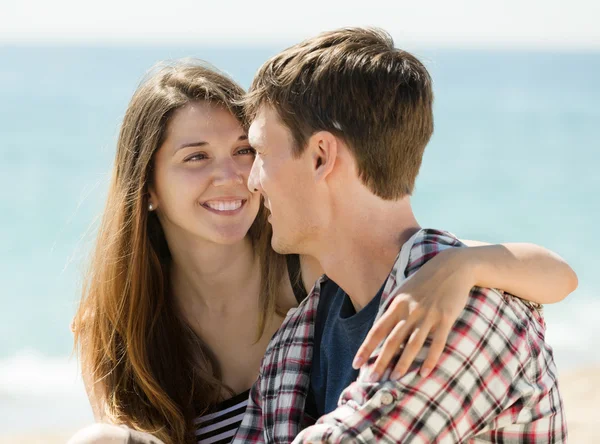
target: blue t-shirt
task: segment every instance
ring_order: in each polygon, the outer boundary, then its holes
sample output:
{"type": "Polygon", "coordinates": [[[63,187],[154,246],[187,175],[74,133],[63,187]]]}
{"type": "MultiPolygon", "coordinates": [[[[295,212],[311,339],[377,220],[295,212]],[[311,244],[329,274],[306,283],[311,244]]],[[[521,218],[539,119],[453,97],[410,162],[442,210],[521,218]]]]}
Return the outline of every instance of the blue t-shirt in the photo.
{"type": "Polygon", "coordinates": [[[316,419],[323,415],[335,410],[340,395],[345,388],[355,381],[358,376],[358,370],[352,369],[352,362],[359,348],[372,326],[378,312],[383,286],[374,298],[361,310],[357,313],[348,295],[332,281],[328,280],[323,283],[315,323],[315,340],[309,394],[305,410],[308,415],[316,419]]]}

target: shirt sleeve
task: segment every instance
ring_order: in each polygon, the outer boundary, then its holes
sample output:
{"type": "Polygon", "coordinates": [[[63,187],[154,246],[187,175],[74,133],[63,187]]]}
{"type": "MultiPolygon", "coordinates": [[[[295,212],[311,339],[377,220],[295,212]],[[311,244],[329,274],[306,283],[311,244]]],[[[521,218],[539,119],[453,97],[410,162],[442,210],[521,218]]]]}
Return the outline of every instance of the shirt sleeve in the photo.
{"type": "Polygon", "coordinates": [[[361,372],[357,381],[344,390],[336,410],[320,418],[315,425],[303,430],[293,443],[338,443],[345,442],[368,443],[398,443],[462,442],[485,428],[505,407],[519,402],[519,388],[514,383],[526,374],[526,359],[527,335],[525,327],[514,321],[514,316],[506,313],[507,307],[500,302],[504,297],[496,293],[491,297],[491,291],[476,288],[472,291],[470,301],[453,328],[442,356],[433,372],[425,378],[418,375],[419,365],[427,354],[428,346],[423,349],[411,370],[398,381],[386,380],[396,360],[391,364],[382,381],[376,383],[366,382],[379,350],[375,352],[361,372]]]}
{"type": "Polygon", "coordinates": [[[246,412],[239,428],[232,443],[236,444],[251,443],[265,443],[263,426],[264,428],[262,405],[262,399],[260,391],[262,376],[260,376],[251,389],[246,412]]]}

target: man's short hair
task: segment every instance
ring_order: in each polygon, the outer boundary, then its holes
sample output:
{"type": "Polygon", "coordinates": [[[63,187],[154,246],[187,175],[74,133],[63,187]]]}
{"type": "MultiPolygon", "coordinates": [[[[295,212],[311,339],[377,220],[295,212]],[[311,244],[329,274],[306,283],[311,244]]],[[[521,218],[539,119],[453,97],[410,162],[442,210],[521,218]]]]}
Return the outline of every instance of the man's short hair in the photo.
{"type": "Polygon", "coordinates": [[[355,156],[360,179],[373,193],[385,199],[398,199],[412,193],[425,147],[433,132],[433,95],[430,75],[424,66],[416,57],[395,47],[392,37],[384,30],[368,28],[345,28],[324,33],[289,48],[270,59],[261,67],[254,79],[244,103],[248,119],[252,120],[262,105],[271,106],[291,132],[295,142],[294,153],[297,157],[303,152],[311,135],[320,130],[329,131],[344,141],[355,156]]]}

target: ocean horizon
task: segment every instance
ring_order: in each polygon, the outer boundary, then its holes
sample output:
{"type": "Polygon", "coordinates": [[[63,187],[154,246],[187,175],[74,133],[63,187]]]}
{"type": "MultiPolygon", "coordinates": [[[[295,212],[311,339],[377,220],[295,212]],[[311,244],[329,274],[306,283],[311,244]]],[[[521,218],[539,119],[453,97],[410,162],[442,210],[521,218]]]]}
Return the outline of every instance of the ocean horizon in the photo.
{"type": "MultiPolygon", "coordinates": [[[[72,352],[72,333],[68,327],[79,300],[81,282],[106,194],[120,121],[134,90],[146,71],[156,62],[193,56],[210,62],[247,88],[261,63],[284,47],[204,47],[0,46],[0,154],[0,224],[1,270],[4,287],[0,294],[0,425],[4,432],[50,428],[70,429],[93,420],[72,352]]],[[[536,51],[423,49],[412,51],[426,63],[435,83],[435,134],[426,151],[412,203],[421,226],[447,230],[462,238],[492,242],[533,242],[547,247],[564,257],[579,275],[579,288],[563,302],[545,307],[548,341],[553,348],[559,371],[600,364],[600,354],[593,339],[600,337],[600,299],[594,289],[600,287],[600,260],[593,249],[593,231],[600,222],[600,146],[598,132],[600,120],[600,53],[536,51]]]]}

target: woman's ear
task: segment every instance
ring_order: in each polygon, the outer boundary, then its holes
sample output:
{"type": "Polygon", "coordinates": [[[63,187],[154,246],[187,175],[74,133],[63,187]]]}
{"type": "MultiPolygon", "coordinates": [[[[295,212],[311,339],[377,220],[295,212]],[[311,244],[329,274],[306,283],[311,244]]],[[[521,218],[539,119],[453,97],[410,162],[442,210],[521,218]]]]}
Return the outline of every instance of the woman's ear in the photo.
{"type": "Polygon", "coordinates": [[[158,197],[155,190],[153,185],[149,183],[148,188],[148,209],[149,211],[153,211],[157,209],[158,207],[158,197]]]}

